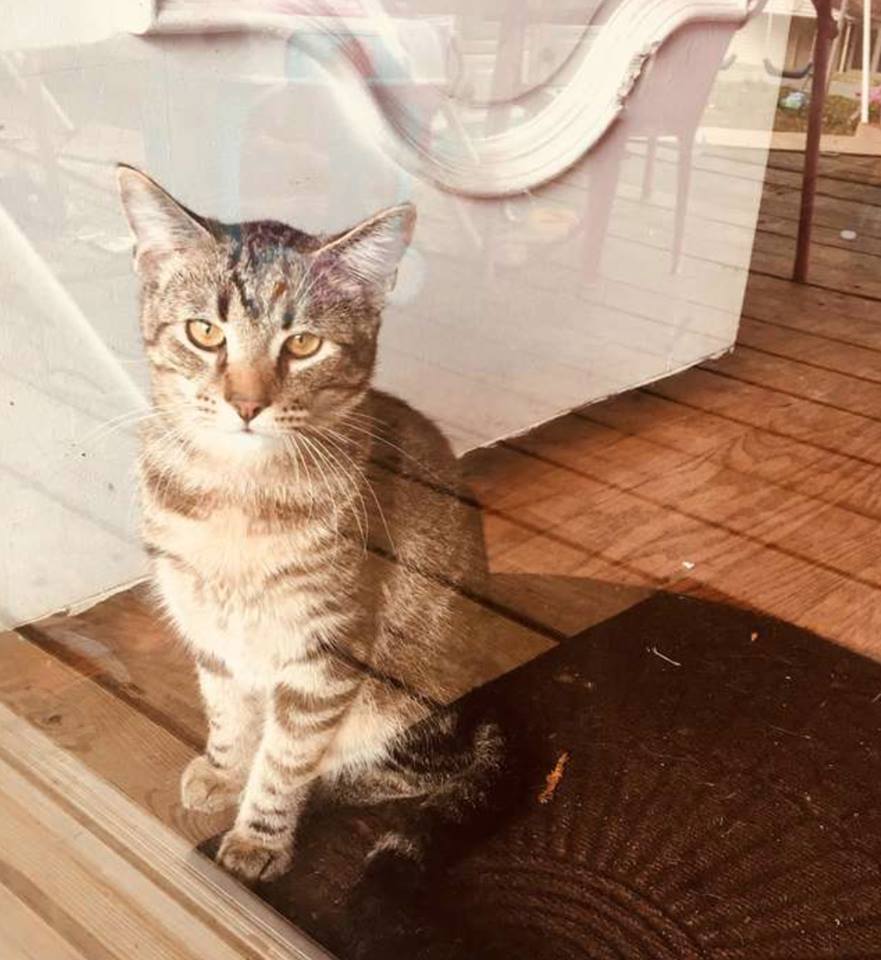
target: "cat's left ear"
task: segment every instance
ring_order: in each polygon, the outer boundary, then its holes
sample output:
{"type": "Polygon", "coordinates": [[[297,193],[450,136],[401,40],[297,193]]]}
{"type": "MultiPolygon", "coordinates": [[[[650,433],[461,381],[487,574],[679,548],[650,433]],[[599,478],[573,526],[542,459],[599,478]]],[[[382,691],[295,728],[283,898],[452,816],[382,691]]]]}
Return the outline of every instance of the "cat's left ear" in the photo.
{"type": "Polygon", "coordinates": [[[332,239],[315,253],[316,258],[327,259],[329,264],[359,282],[379,293],[386,293],[393,287],[398,265],[412,238],[416,219],[416,209],[411,203],[404,203],[379,212],[352,229],[332,239]]]}
{"type": "Polygon", "coordinates": [[[194,251],[208,249],[213,242],[211,235],[199,218],[180,204],[152,179],[134,167],[118,164],[117,177],[122,206],[135,240],[135,269],[140,274],[167,267],[176,259],[194,251]]]}

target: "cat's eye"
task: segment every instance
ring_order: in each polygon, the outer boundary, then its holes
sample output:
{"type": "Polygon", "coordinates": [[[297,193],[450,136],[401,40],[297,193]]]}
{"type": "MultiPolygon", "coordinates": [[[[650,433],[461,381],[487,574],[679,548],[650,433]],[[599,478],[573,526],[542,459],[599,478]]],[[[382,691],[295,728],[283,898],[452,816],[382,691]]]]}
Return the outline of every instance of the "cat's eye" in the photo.
{"type": "Polygon", "coordinates": [[[319,350],[323,343],[323,339],[315,334],[304,332],[292,335],[285,341],[284,348],[289,354],[298,359],[304,359],[312,356],[319,350]]]}
{"type": "Polygon", "coordinates": [[[220,326],[201,319],[192,319],[187,322],[186,327],[187,336],[194,345],[205,350],[218,350],[225,341],[225,334],[220,326]]]}

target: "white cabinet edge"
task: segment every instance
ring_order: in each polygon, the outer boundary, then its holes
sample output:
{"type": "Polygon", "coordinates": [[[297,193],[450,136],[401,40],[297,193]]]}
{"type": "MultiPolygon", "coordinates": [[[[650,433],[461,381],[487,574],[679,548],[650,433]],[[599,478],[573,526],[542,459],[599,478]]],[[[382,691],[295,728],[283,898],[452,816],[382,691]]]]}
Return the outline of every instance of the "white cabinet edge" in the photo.
{"type": "Polygon", "coordinates": [[[10,0],[4,11],[3,31],[0,35],[0,52],[93,43],[121,33],[144,33],[155,23],[157,16],[157,0],[80,0],[10,0]]]}

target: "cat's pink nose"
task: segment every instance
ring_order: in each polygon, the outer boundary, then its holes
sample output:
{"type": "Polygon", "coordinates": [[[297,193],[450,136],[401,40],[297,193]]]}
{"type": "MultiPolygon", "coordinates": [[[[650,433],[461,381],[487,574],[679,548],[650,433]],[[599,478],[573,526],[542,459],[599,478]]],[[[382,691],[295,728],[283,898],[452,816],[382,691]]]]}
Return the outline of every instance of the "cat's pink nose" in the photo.
{"type": "Polygon", "coordinates": [[[259,401],[255,400],[231,399],[230,402],[244,422],[248,423],[257,417],[259,413],[265,409],[265,405],[259,401]]]}

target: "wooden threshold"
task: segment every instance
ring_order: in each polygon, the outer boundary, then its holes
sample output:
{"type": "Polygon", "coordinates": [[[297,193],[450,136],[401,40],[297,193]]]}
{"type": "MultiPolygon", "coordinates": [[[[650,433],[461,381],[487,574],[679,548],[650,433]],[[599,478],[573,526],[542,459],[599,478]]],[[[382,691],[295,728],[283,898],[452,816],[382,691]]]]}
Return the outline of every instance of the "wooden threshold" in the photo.
{"type": "Polygon", "coordinates": [[[130,960],[134,957],[181,960],[326,960],[331,957],[197,851],[186,840],[153,817],[7,707],[0,704],[0,901],[4,907],[0,945],[23,945],[27,953],[11,952],[2,955],[91,960],[130,960]],[[41,943],[50,952],[38,953],[41,943]]]}

